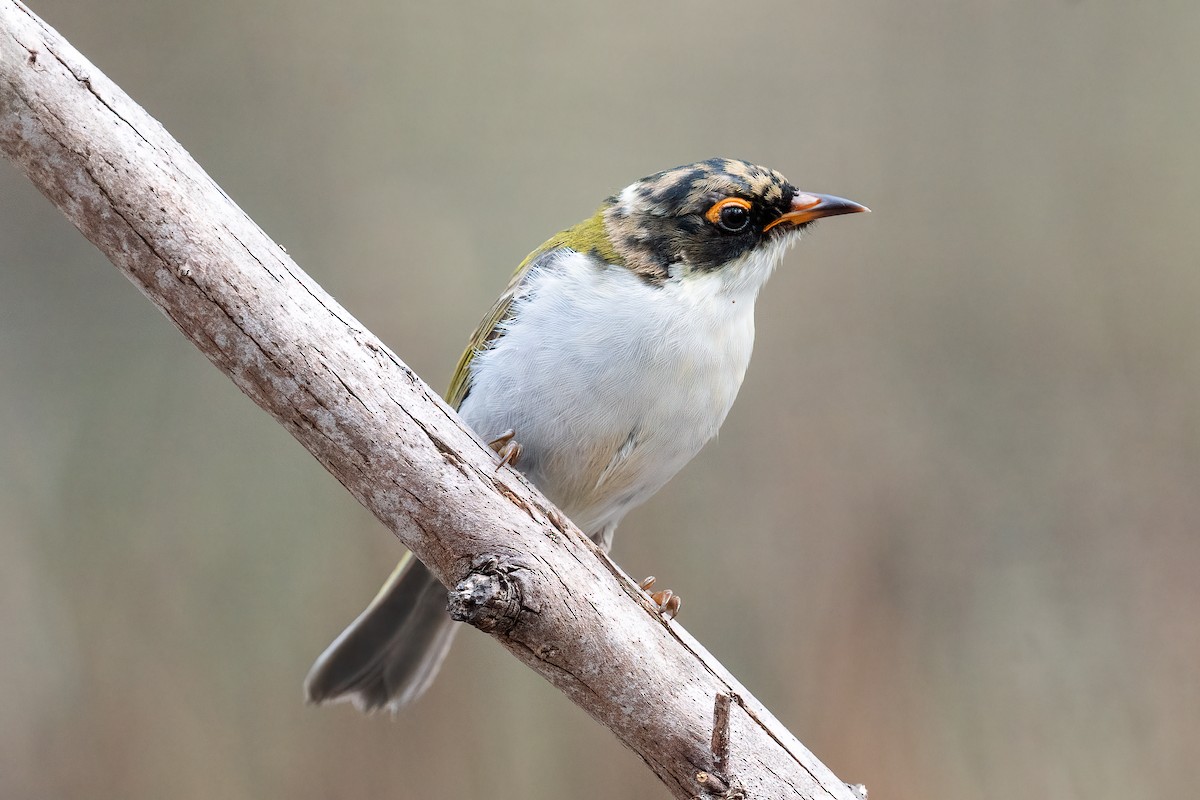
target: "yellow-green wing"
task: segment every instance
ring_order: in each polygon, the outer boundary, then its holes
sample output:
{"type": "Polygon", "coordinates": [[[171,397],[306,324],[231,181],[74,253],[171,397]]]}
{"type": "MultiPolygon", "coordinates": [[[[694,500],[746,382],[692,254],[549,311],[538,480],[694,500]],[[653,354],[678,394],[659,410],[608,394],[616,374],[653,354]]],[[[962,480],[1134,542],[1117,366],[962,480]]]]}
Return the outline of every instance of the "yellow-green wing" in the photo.
{"type": "Polygon", "coordinates": [[[522,263],[497,301],[481,321],[469,340],[467,347],[461,355],[445,396],[450,405],[457,409],[467,394],[468,387],[469,365],[477,353],[484,349],[502,333],[497,328],[507,317],[518,288],[528,273],[530,267],[535,259],[531,253],[522,263]]]}
{"type": "Polygon", "coordinates": [[[450,405],[457,409],[469,390],[469,367],[475,355],[485,349],[503,333],[499,326],[510,316],[512,303],[535,262],[542,256],[556,249],[565,248],[582,252],[594,251],[608,263],[617,263],[619,258],[611,245],[605,232],[602,206],[591,218],[557,234],[527,256],[516,270],[503,292],[473,333],[458,363],[445,396],[450,405]]]}

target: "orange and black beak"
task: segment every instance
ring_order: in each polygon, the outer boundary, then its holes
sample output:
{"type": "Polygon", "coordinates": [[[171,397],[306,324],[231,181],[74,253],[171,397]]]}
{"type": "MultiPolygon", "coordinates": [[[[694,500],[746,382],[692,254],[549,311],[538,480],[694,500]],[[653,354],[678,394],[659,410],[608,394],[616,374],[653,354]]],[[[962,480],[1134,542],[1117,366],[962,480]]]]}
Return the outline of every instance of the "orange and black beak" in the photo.
{"type": "Polygon", "coordinates": [[[789,210],[763,228],[764,233],[779,224],[786,223],[793,227],[825,217],[871,211],[867,207],[846,199],[830,195],[801,192],[797,192],[794,196],[789,210]]]}

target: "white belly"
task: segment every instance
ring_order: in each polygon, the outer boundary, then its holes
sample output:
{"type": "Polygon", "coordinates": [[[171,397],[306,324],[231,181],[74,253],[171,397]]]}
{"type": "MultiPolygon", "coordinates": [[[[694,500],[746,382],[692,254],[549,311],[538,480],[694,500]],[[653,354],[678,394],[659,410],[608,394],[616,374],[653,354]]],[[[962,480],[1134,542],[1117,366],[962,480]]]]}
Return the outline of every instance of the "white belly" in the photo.
{"type": "Polygon", "coordinates": [[[471,388],[460,408],[461,415],[486,441],[512,428],[523,449],[518,467],[587,534],[596,535],[615,526],[626,512],[647,499],[689,461],[716,432],[733,403],[748,364],[753,342],[753,293],[725,288],[716,277],[703,276],[655,287],[620,267],[598,269],[588,255],[568,253],[530,275],[501,337],[471,362],[471,388]]]}

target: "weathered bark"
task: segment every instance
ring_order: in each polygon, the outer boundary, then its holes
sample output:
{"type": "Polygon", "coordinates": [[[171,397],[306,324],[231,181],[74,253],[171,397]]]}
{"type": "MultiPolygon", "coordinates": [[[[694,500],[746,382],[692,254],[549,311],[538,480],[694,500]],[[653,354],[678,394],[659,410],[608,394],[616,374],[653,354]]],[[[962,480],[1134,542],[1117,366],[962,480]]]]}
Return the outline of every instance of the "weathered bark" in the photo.
{"type": "Polygon", "coordinates": [[[453,603],[459,615],[475,623],[566,694],[640,755],[676,797],[851,798],[853,794],[677,624],[663,621],[640,590],[514,471],[497,468],[492,455],[428,386],[307,276],[237,207],[156,121],[19,2],[0,0],[0,149],[236,385],[276,419],[448,586],[457,587],[453,603]]]}

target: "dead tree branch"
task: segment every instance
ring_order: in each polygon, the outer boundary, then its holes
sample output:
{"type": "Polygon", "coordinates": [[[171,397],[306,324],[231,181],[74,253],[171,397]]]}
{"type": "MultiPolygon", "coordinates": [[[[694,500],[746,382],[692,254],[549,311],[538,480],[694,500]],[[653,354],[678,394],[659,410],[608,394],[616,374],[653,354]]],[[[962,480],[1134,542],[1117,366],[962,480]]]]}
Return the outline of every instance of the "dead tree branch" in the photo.
{"type": "Polygon", "coordinates": [[[21,3],[0,0],[0,150],[234,383],[282,425],[451,588],[457,612],[493,637],[567,695],[642,757],[675,797],[846,798],[854,795],[676,623],[664,623],[640,590],[514,471],[497,469],[491,455],[429,387],[294,264],[230,199],[157,122],[21,3]]]}

